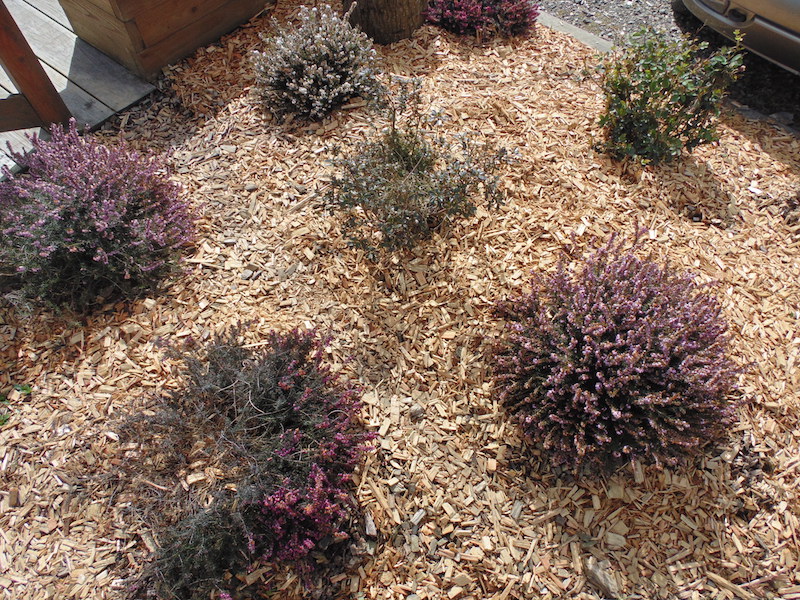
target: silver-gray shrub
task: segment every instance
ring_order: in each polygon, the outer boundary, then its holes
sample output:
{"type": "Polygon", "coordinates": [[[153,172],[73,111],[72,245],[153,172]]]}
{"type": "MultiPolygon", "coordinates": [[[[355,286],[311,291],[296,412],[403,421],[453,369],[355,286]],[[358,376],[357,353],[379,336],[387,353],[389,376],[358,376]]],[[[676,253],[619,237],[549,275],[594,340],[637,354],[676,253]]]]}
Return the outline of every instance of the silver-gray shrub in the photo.
{"type": "Polygon", "coordinates": [[[354,97],[377,99],[380,95],[382,88],[377,78],[377,58],[370,39],[348,22],[349,12],[340,17],[328,4],[317,8],[302,7],[299,13],[299,24],[295,27],[278,27],[274,35],[263,38],[265,45],[264,51],[253,51],[253,63],[256,74],[257,91],[268,109],[279,115],[292,114],[311,121],[321,120],[332,111],[354,97]]]}

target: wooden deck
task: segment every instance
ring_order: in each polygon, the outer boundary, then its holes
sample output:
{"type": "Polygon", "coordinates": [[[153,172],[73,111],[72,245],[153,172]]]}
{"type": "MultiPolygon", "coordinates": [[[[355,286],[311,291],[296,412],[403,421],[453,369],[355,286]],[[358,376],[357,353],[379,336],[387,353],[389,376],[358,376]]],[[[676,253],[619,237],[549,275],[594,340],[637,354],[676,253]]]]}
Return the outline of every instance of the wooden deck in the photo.
{"type": "MultiPolygon", "coordinates": [[[[64,101],[80,126],[94,127],[142,98],[154,90],[153,86],[139,78],[98,50],[76,37],[67,18],[57,0],[4,0],[5,4],[64,101]]],[[[42,130],[32,129],[19,131],[0,133],[0,165],[14,165],[6,151],[8,141],[16,151],[30,149],[30,143],[24,134],[42,130]]],[[[4,71],[0,70],[0,96],[18,92],[4,71]]]]}

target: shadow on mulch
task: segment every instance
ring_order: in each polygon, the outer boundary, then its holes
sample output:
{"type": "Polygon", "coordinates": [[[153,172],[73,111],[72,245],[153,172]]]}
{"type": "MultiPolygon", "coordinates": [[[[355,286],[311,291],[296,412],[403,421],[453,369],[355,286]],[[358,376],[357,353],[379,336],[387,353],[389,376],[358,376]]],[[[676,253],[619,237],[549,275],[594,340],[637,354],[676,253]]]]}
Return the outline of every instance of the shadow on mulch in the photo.
{"type": "Polygon", "coordinates": [[[662,198],[668,207],[681,217],[696,222],[723,228],[730,226],[739,213],[735,203],[734,190],[721,181],[710,166],[693,155],[684,151],[677,159],[670,163],[644,166],[631,159],[613,160],[602,154],[598,154],[598,163],[602,164],[607,175],[619,180],[621,184],[629,188],[637,188],[646,173],[651,173],[668,194],[662,198]]]}
{"type": "MultiPolygon", "coordinates": [[[[44,352],[57,356],[60,363],[71,365],[80,359],[84,352],[82,345],[69,340],[79,332],[83,339],[89,339],[110,324],[120,322],[133,311],[134,300],[124,301],[98,306],[91,312],[82,314],[66,309],[51,308],[22,299],[15,281],[0,282],[0,364],[5,372],[4,376],[0,376],[0,394],[5,383],[29,383],[20,379],[25,377],[24,373],[30,369],[30,360],[36,361],[35,356],[44,352]],[[23,356],[32,354],[35,358],[25,360],[23,356]]],[[[71,375],[65,371],[62,375],[71,375]]]]}
{"type": "MultiPolygon", "coordinates": [[[[674,557],[684,555],[684,561],[705,560],[710,571],[724,576],[730,581],[760,581],[749,589],[758,597],[770,597],[786,582],[784,577],[773,578],[754,561],[751,566],[725,564],[714,522],[731,521],[745,531],[750,521],[762,512],[772,510],[778,499],[759,491],[765,476],[772,472],[773,466],[768,456],[745,438],[729,440],[730,447],[709,446],[699,455],[673,467],[638,469],[627,463],[602,475],[593,470],[575,474],[566,469],[551,467],[542,449],[512,435],[509,444],[512,451],[504,468],[497,471],[497,477],[505,480],[504,489],[525,507],[535,505],[542,489],[562,488],[565,497],[588,501],[588,497],[575,494],[575,490],[588,491],[598,497],[590,503],[599,512],[611,513],[612,521],[602,517],[583,521],[566,509],[548,521],[561,548],[577,542],[585,562],[590,555],[601,561],[599,570],[609,579],[619,581],[620,575],[625,579],[629,594],[618,597],[640,598],[673,597],[684,592],[679,579],[672,579],[676,563],[674,557]],[[626,572],[616,557],[628,553],[629,546],[615,549],[605,537],[620,521],[630,527],[621,538],[638,539],[637,545],[650,540],[664,556],[646,556],[639,547],[639,573],[626,572]],[[676,519],[674,525],[692,540],[687,548],[682,541],[649,539],[650,528],[648,521],[652,519],[676,519]],[[708,519],[691,530],[683,521],[698,510],[698,502],[708,519]]],[[[589,584],[604,595],[617,595],[603,585],[604,578],[591,573],[583,564],[589,584]]],[[[764,545],[761,559],[772,552],[764,545]]]]}
{"type": "Polygon", "coordinates": [[[718,227],[727,227],[733,222],[738,212],[732,192],[715,174],[707,163],[699,160],[695,155],[683,153],[674,163],[651,167],[655,175],[661,181],[680,181],[680,186],[675,185],[668,187],[671,194],[666,200],[675,213],[694,222],[700,222],[718,227]]]}
{"type": "MultiPolygon", "coordinates": [[[[728,96],[730,100],[766,115],[778,113],[784,124],[800,130],[800,77],[749,51],[745,51],[745,69],[740,79],[730,86],[728,96]]],[[[675,23],[685,33],[700,41],[709,42],[709,53],[725,45],[732,45],[731,41],[707,27],[703,26],[701,22],[693,17],[675,14],[675,23]]]]}
{"type": "MultiPolygon", "coordinates": [[[[789,167],[797,177],[800,185],[800,162],[797,151],[791,152],[789,144],[794,138],[800,142],[800,129],[793,130],[780,124],[772,119],[767,119],[761,115],[747,110],[734,111],[726,110],[720,116],[720,122],[742,134],[774,159],[789,167]],[[771,126],[766,128],[752,121],[767,121],[771,126]]],[[[798,104],[798,118],[800,118],[800,104],[798,104]]]]}

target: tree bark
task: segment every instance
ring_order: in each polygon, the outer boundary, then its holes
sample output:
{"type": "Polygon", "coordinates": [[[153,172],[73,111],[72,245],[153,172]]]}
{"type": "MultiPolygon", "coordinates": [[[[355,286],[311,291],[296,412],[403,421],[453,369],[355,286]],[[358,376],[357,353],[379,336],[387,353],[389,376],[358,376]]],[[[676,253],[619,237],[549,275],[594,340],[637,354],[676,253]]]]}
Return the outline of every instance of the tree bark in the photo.
{"type": "MultiPolygon", "coordinates": [[[[386,44],[410,37],[415,29],[421,26],[424,20],[423,12],[427,5],[427,0],[357,0],[356,6],[351,15],[350,19],[351,23],[359,27],[378,44],[386,44]]],[[[343,4],[345,9],[349,8],[352,0],[344,0],[343,4]]]]}

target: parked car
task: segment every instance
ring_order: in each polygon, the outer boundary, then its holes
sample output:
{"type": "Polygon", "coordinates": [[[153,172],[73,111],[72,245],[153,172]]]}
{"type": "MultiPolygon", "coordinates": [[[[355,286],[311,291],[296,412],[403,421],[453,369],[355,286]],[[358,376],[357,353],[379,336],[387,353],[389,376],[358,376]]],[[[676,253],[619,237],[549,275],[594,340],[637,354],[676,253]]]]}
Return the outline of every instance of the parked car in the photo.
{"type": "Polygon", "coordinates": [[[738,30],[744,35],[743,45],[750,50],[800,76],[800,0],[671,0],[675,12],[690,12],[711,28],[729,38],[734,39],[734,32],[738,30]]]}

